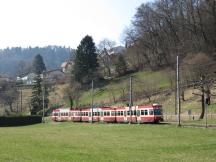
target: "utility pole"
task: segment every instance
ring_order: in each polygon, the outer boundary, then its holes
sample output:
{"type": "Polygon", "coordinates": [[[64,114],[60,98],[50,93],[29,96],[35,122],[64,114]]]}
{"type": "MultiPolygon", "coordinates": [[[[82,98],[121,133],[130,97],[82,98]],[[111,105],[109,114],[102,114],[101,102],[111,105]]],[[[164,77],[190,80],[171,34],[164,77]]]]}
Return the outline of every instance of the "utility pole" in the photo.
{"type": "Polygon", "coordinates": [[[181,122],[180,115],[181,111],[180,104],[180,94],[179,79],[179,56],[177,56],[177,60],[176,75],[176,87],[177,85],[176,90],[176,101],[178,112],[178,126],[181,126],[181,122]]]}
{"type": "Polygon", "coordinates": [[[94,94],[94,81],[92,79],[92,92],[91,96],[92,94],[91,107],[91,121],[93,124],[93,109],[94,105],[93,107],[94,94]]]}
{"type": "Polygon", "coordinates": [[[22,87],[20,90],[20,110],[22,114],[22,87]]]}
{"type": "Polygon", "coordinates": [[[208,116],[207,118],[208,114],[208,111],[207,113],[208,109],[208,106],[206,102],[206,98],[205,100],[205,104],[204,102],[205,107],[206,115],[205,113],[206,119],[205,124],[206,126],[204,127],[208,128],[208,123],[207,122],[208,116]]]}
{"type": "Polygon", "coordinates": [[[44,120],[45,116],[45,89],[44,78],[45,76],[43,71],[42,76],[43,79],[42,84],[42,93],[43,107],[43,123],[45,123],[45,118],[44,120]]]}
{"type": "Polygon", "coordinates": [[[132,76],[130,76],[130,86],[129,99],[130,99],[129,106],[130,117],[129,124],[131,124],[132,120],[132,107],[133,103],[132,98],[132,76]]]}

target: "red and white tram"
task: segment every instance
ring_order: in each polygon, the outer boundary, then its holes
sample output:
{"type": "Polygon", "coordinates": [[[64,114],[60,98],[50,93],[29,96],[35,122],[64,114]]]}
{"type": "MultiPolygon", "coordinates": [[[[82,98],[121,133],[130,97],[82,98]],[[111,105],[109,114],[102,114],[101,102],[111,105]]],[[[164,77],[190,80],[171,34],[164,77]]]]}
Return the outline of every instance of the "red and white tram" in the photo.
{"type": "Polygon", "coordinates": [[[122,123],[157,123],[163,120],[162,107],[162,106],[158,104],[154,104],[150,106],[132,106],[131,108],[127,107],[117,108],[93,108],[93,112],[91,108],[84,108],[80,110],[59,109],[53,110],[52,115],[52,120],[57,121],[72,121],[77,122],[75,121],[88,122],[99,122],[110,122],[115,123],[113,122],[122,123]]]}
{"type": "Polygon", "coordinates": [[[154,104],[151,106],[137,106],[137,122],[139,123],[152,122],[157,123],[161,121],[163,121],[162,110],[162,109],[161,105],[154,104]]]}
{"type": "Polygon", "coordinates": [[[69,116],[70,120],[76,122],[80,122],[81,120],[81,111],[79,110],[70,110],[69,116]]]}
{"type": "Polygon", "coordinates": [[[116,122],[116,112],[115,108],[101,108],[100,111],[100,121],[103,122],[112,123],[116,122]]]}
{"type": "Polygon", "coordinates": [[[57,121],[66,121],[70,120],[70,112],[69,114],[70,110],[68,109],[62,109],[61,108],[53,110],[52,115],[52,120],[57,121]]]}

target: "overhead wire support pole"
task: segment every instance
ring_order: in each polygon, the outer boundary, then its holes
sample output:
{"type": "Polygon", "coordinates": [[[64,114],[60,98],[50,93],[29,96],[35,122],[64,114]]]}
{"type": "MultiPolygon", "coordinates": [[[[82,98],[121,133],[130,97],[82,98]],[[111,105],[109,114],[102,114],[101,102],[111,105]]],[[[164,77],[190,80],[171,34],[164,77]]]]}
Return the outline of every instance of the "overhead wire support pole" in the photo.
{"type": "Polygon", "coordinates": [[[206,119],[205,123],[206,121],[205,125],[206,123],[206,128],[208,128],[208,116],[207,118],[208,114],[207,110],[208,112],[207,105],[206,103],[205,106],[206,115],[206,119]]]}
{"type": "Polygon", "coordinates": [[[94,97],[94,81],[92,79],[92,86],[91,84],[92,88],[92,92],[91,96],[92,94],[91,107],[91,121],[93,124],[93,109],[94,105],[93,107],[94,97]]]}
{"type": "Polygon", "coordinates": [[[132,76],[130,76],[130,88],[129,99],[130,99],[129,103],[129,107],[130,117],[129,124],[131,124],[132,120],[132,104],[133,106],[132,97],[132,76]]]}
{"type": "Polygon", "coordinates": [[[43,107],[43,123],[45,123],[45,83],[44,82],[45,76],[43,71],[42,76],[42,80],[43,78],[42,83],[42,93],[43,107]]]}
{"type": "Polygon", "coordinates": [[[20,110],[22,114],[22,88],[20,88],[20,110]]]}
{"type": "Polygon", "coordinates": [[[204,100],[205,104],[204,102],[205,107],[205,111],[206,113],[205,114],[206,118],[204,119],[206,119],[205,123],[205,127],[208,128],[208,104],[206,102],[205,96],[204,98],[205,102],[204,100]]]}
{"type": "Polygon", "coordinates": [[[180,104],[180,93],[179,78],[179,56],[177,56],[177,60],[176,71],[176,87],[177,85],[176,90],[177,90],[176,93],[176,100],[178,112],[178,126],[181,126],[181,120],[180,115],[181,111],[180,104]]]}

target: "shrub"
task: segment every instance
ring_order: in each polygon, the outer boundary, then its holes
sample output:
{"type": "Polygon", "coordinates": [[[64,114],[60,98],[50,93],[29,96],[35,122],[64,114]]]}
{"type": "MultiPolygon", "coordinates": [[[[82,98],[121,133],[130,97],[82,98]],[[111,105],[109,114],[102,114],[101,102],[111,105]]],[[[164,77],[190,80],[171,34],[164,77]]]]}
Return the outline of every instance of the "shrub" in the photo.
{"type": "Polygon", "coordinates": [[[43,122],[42,121],[42,116],[13,116],[5,117],[7,116],[4,116],[0,117],[0,126],[21,126],[34,124],[43,122]]]}

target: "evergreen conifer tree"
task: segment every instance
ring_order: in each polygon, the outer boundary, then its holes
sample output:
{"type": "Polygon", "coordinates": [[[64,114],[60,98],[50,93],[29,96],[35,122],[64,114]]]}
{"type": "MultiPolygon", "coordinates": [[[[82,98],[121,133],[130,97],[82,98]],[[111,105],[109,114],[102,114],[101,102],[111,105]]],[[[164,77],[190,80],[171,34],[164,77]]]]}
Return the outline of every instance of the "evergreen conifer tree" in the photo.
{"type": "MultiPolygon", "coordinates": [[[[36,75],[36,77],[34,79],[34,84],[32,90],[32,96],[31,103],[32,107],[31,111],[31,115],[35,115],[39,113],[40,113],[43,108],[43,87],[44,89],[44,100],[45,108],[49,107],[48,106],[48,101],[49,103],[48,96],[48,91],[46,86],[45,85],[44,83],[42,86],[42,84],[44,80],[42,80],[41,76],[46,68],[42,58],[41,55],[36,55],[34,59],[32,67],[33,71],[36,75]]],[[[43,75],[43,79],[45,79],[45,75],[43,75]]]]}
{"type": "Polygon", "coordinates": [[[33,62],[32,67],[32,71],[36,74],[38,75],[44,73],[42,72],[46,70],[46,69],[42,56],[39,54],[37,54],[34,59],[33,62]]]}
{"type": "Polygon", "coordinates": [[[92,37],[87,35],[82,40],[80,44],[77,48],[75,58],[74,72],[75,80],[81,83],[87,83],[94,78],[94,73],[95,75],[98,66],[99,66],[97,62],[97,57],[95,44],[93,41],[92,37]]]}

